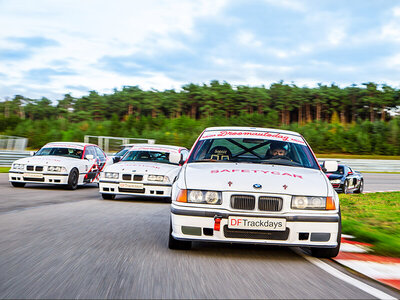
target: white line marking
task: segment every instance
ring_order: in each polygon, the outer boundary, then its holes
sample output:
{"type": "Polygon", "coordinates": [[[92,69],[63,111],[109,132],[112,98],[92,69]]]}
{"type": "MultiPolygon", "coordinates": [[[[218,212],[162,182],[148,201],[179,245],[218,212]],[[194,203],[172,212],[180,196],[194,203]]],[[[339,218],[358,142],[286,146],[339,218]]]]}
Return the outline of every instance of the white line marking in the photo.
{"type": "Polygon", "coordinates": [[[308,256],[296,249],[292,249],[297,253],[313,264],[335,277],[339,278],[341,280],[346,282],[379,299],[389,299],[393,300],[397,299],[377,289],[362,282],[347,275],[343,273],[326,263],[316,258],[308,256]]]}

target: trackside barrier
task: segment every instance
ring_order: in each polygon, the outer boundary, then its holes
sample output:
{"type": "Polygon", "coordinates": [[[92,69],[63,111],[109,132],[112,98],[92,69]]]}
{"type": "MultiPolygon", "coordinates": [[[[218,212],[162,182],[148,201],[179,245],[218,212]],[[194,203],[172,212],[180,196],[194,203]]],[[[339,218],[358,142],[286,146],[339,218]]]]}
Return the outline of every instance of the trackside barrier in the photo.
{"type": "Polygon", "coordinates": [[[13,136],[0,135],[0,149],[3,150],[21,151],[25,150],[29,139],[21,137],[13,136]]]}
{"type": "Polygon", "coordinates": [[[28,151],[19,152],[17,151],[0,151],[0,166],[3,167],[10,167],[15,160],[26,157],[30,156],[30,152],[28,151]]]}
{"type": "Polygon", "coordinates": [[[384,160],[362,159],[346,159],[318,158],[319,162],[331,160],[329,161],[338,161],[339,164],[347,165],[353,169],[354,171],[367,172],[400,172],[400,160],[384,160]]]}
{"type": "MultiPolygon", "coordinates": [[[[334,159],[330,158],[328,159],[321,158],[317,158],[321,162],[327,160],[335,160],[339,162],[339,164],[344,164],[350,166],[353,170],[363,172],[400,172],[400,160],[380,160],[358,159],[334,159]]],[[[5,167],[10,167],[14,161],[21,158],[30,156],[30,151],[8,151],[2,150],[0,153],[0,166],[5,167]]]]}

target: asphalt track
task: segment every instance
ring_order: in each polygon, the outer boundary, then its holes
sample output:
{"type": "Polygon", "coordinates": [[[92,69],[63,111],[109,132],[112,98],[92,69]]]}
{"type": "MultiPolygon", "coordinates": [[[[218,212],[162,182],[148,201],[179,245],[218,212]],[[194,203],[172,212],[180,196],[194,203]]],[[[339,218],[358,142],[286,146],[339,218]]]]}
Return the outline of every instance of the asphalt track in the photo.
{"type": "MultiPolygon", "coordinates": [[[[135,199],[126,197],[111,201],[101,200],[96,185],[89,185],[72,192],[52,186],[28,185],[24,188],[14,188],[9,185],[6,174],[0,174],[0,298],[263,298],[370,299],[374,298],[371,294],[328,273],[287,247],[270,247],[264,246],[196,243],[191,251],[172,251],[167,248],[169,213],[169,205],[155,200],[135,199]]],[[[400,298],[400,294],[366,278],[359,278],[328,260],[322,261],[368,285],[396,298],[400,298]]],[[[399,182],[400,174],[383,180],[385,184],[391,180],[399,182]]],[[[373,178],[381,178],[379,174],[374,174],[373,178]]]]}

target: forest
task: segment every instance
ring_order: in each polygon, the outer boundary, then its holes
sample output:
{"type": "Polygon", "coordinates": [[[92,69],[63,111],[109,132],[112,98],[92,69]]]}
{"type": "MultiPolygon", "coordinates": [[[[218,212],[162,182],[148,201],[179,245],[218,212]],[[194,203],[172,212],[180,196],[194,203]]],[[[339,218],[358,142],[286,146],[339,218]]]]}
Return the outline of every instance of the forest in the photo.
{"type": "Polygon", "coordinates": [[[126,86],[109,94],[102,95],[95,91],[90,91],[88,95],[76,98],[67,93],[62,99],[52,101],[44,97],[40,99],[30,99],[21,95],[0,102],[0,134],[29,137],[29,148],[37,149],[47,142],[56,140],[69,141],[83,141],[83,135],[99,135],[129,137],[153,138],[159,143],[182,145],[190,148],[192,144],[205,127],[216,126],[251,126],[280,128],[301,132],[316,153],[334,153],[400,155],[400,90],[384,84],[378,84],[371,82],[342,88],[334,84],[328,85],[320,84],[315,88],[301,87],[281,81],[268,86],[234,86],[226,82],[212,81],[208,84],[186,84],[179,90],[143,90],[137,86],[126,86]]]}

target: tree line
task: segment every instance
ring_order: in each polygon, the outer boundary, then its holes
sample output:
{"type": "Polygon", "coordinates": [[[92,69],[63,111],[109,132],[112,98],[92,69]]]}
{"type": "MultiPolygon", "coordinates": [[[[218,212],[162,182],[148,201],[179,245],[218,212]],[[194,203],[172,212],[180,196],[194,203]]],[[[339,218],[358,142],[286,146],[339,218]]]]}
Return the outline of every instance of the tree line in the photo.
{"type": "Polygon", "coordinates": [[[400,105],[400,91],[387,85],[379,85],[372,82],[341,88],[335,84],[327,85],[319,84],[316,88],[300,87],[282,82],[273,83],[269,88],[262,86],[253,87],[240,85],[235,87],[226,82],[213,81],[201,85],[192,83],[184,85],[180,91],[170,90],[159,91],[155,90],[145,91],[136,86],[125,86],[120,90],[115,89],[113,93],[101,95],[95,91],[91,91],[88,95],[76,98],[68,94],[54,104],[48,99],[44,97],[40,99],[30,99],[21,95],[17,95],[10,99],[0,102],[0,115],[4,119],[15,117],[21,119],[40,120],[52,118],[65,118],[72,122],[78,122],[90,119],[97,121],[109,120],[114,113],[121,121],[131,116],[138,118],[142,116],[177,118],[184,115],[194,119],[238,116],[244,113],[255,113],[266,116],[271,113],[277,114],[280,125],[288,125],[294,122],[304,124],[313,121],[331,121],[332,117],[338,117],[342,124],[354,122],[358,119],[371,121],[380,120],[385,121],[391,119],[388,110],[393,109],[400,105]]]}
{"type": "Polygon", "coordinates": [[[388,112],[399,108],[400,91],[389,86],[372,83],[341,88],[333,84],[329,86],[321,84],[314,88],[299,87],[281,82],[275,83],[268,87],[233,86],[226,82],[213,81],[206,85],[187,84],[179,91],[171,90],[159,91],[155,90],[145,91],[136,86],[126,86],[109,94],[101,95],[94,91],[83,97],[75,98],[68,94],[54,103],[47,98],[31,99],[18,95],[11,99],[0,102],[0,134],[29,137],[29,148],[36,149],[51,141],[83,141],[84,135],[94,135],[151,138],[160,143],[179,145],[190,148],[197,137],[205,127],[218,126],[246,126],[269,127],[291,130],[302,133],[314,150],[319,153],[336,153],[400,155],[400,117],[388,112]]]}

